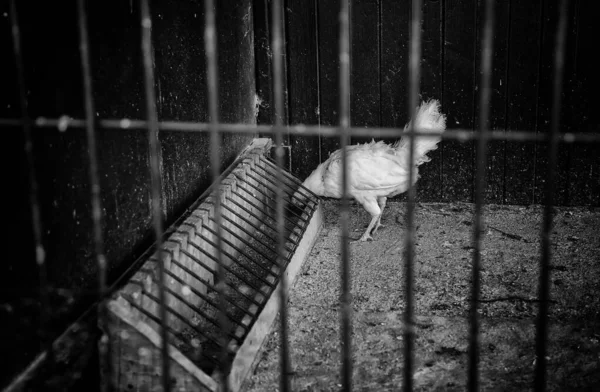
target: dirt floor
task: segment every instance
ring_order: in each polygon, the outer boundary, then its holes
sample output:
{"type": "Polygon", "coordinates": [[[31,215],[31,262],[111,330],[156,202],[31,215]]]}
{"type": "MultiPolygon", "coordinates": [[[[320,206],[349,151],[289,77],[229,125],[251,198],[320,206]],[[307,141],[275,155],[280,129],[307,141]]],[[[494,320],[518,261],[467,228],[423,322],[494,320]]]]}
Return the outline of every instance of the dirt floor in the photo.
{"type": "MultiPolygon", "coordinates": [[[[481,282],[481,304],[480,372],[482,390],[517,391],[532,389],[535,358],[535,330],[540,250],[541,207],[493,206],[486,207],[481,282]]],[[[415,273],[415,311],[417,324],[414,379],[416,390],[465,390],[468,364],[468,318],[471,277],[473,204],[418,204],[416,215],[417,237],[415,273]]],[[[554,391],[600,391],[600,208],[558,208],[554,219],[550,290],[551,294],[548,353],[548,389],[554,391]]],[[[405,203],[389,203],[381,223],[388,224],[374,236],[375,242],[350,244],[352,270],[354,391],[398,391],[402,384],[403,352],[404,267],[403,244],[405,203]]],[[[289,297],[289,327],[294,391],[340,391],[339,286],[340,230],[338,222],[339,201],[324,201],[324,218],[322,231],[289,297]]],[[[276,330],[268,338],[255,372],[246,382],[246,391],[277,391],[279,379],[279,338],[276,330]]],[[[350,236],[358,239],[369,220],[368,214],[358,205],[352,205],[350,236]]]]}

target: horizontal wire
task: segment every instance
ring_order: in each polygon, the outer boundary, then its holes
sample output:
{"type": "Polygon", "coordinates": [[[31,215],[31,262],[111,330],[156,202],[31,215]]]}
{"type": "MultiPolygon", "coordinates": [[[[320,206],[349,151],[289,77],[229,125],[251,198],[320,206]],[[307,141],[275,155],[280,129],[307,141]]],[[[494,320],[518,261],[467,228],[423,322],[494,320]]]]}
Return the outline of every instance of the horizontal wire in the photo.
{"type": "MultiPolygon", "coordinates": [[[[283,129],[291,135],[318,135],[326,137],[339,137],[339,128],[333,126],[311,125],[284,125],[280,126],[264,125],[251,125],[239,123],[218,123],[218,132],[227,133],[254,134],[274,134],[283,129]]],[[[548,142],[545,133],[523,130],[504,130],[488,131],[487,139],[492,140],[548,142]]],[[[38,117],[30,122],[31,128],[57,128],[60,132],[69,129],[85,129],[85,123],[84,119],[38,117]]],[[[420,128],[415,128],[414,135],[420,138],[435,138],[440,137],[445,140],[471,141],[480,139],[479,133],[469,129],[458,128],[442,132],[423,132],[420,128]]],[[[397,138],[405,134],[400,128],[373,127],[369,128],[361,127],[349,127],[348,131],[349,137],[368,137],[377,132],[379,138],[397,138]]],[[[164,121],[158,123],[159,130],[166,131],[191,132],[209,132],[207,123],[190,122],[164,121]]],[[[145,120],[117,119],[98,120],[97,127],[107,129],[145,129],[149,125],[145,120]]],[[[591,143],[600,143],[600,129],[592,132],[561,133],[557,137],[559,142],[570,143],[580,142],[591,143]]],[[[19,119],[9,118],[0,120],[0,127],[23,126],[23,121],[19,119]]]]}

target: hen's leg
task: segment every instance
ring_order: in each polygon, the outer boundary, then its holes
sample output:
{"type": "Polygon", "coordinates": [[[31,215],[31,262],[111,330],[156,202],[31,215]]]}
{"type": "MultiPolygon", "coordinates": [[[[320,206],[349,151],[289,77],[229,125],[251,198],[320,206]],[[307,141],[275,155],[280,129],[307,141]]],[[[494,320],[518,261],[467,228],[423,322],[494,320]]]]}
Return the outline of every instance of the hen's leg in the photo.
{"type": "Polygon", "coordinates": [[[365,209],[372,217],[371,221],[368,226],[362,237],[358,240],[363,241],[373,240],[370,234],[372,229],[376,224],[381,214],[381,210],[378,204],[376,199],[371,197],[367,198],[357,198],[356,200],[363,205],[365,209]]]}
{"type": "Polygon", "coordinates": [[[374,228],[371,234],[375,234],[379,227],[384,227],[386,226],[380,223],[382,214],[384,209],[386,205],[387,197],[378,197],[377,200],[378,205],[380,209],[380,213],[374,228]]]}

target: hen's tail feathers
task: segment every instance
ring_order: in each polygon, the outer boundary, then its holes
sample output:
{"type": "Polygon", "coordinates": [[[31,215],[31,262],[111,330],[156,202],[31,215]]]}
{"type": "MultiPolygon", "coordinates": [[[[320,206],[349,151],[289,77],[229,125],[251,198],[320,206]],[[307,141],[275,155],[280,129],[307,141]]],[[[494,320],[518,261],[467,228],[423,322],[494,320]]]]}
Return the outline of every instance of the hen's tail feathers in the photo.
{"type": "MultiPolygon", "coordinates": [[[[415,132],[432,133],[440,133],[446,130],[446,116],[441,113],[439,100],[431,100],[422,103],[417,109],[415,121],[415,132]]],[[[414,164],[418,166],[426,162],[431,160],[426,154],[431,151],[437,149],[437,145],[441,139],[440,135],[433,137],[416,137],[414,145],[414,164]]],[[[401,139],[392,146],[399,152],[404,149],[403,153],[408,153],[410,146],[410,138],[405,134],[401,139]]],[[[404,127],[404,132],[408,132],[410,128],[412,120],[404,127]]]]}

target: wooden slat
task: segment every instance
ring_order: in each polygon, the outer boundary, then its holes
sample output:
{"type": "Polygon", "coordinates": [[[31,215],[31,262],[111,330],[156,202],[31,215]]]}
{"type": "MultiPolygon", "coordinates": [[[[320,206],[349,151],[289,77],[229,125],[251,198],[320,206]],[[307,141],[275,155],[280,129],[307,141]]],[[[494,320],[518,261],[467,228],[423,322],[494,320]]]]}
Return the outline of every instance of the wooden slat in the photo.
{"type": "MultiPolygon", "coordinates": [[[[423,1],[423,8],[421,79],[421,99],[438,99],[442,104],[442,112],[447,113],[443,95],[443,38],[444,16],[443,1],[423,1]]],[[[417,197],[420,202],[440,201],[442,189],[442,177],[443,153],[446,142],[440,142],[437,149],[427,154],[432,160],[419,167],[420,178],[417,187],[417,197]]],[[[401,110],[402,117],[408,121],[407,108],[407,100],[404,105],[401,110]]],[[[406,99],[408,98],[408,83],[403,88],[406,99]]],[[[410,1],[407,5],[410,9],[410,1]]]]}
{"type": "MultiPolygon", "coordinates": [[[[536,132],[546,135],[550,132],[551,125],[554,78],[554,66],[556,35],[558,28],[558,3],[552,2],[544,2],[542,12],[541,49],[539,74],[538,113],[536,132]]],[[[540,204],[544,203],[545,191],[545,186],[548,176],[547,168],[548,160],[548,144],[544,142],[536,143],[534,162],[535,160],[533,203],[540,204]]],[[[564,204],[566,202],[568,179],[567,181],[569,145],[558,144],[557,170],[555,174],[555,195],[554,203],[564,204]]],[[[573,71],[574,61],[573,51],[575,48],[572,41],[575,36],[568,27],[564,77],[565,86],[571,85],[574,75],[573,71]]],[[[561,121],[562,125],[558,131],[562,133],[572,130],[566,117],[570,117],[571,109],[563,105],[569,101],[570,89],[562,90],[562,99],[563,103],[561,121]]]]}
{"type": "MultiPolygon", "coordinates": [[[[351,121],[355,126],[376,127],[380,122],[380,93],[379,36],[379,1],[373,0],[354,0],[351,6],[351,103],[351,121]]],[[[351,144],[370,142],[371,137],[351,138],[351,144]]],[[[374,132],[373,137],[378,139],[378,133],[374,132]]]]}
{"type": "MultiPolygon", "coordinates": [[[[316,1],[312,0],[289,0],[286,9],[286,18],[288,35],[289,87],[290,97],[289,120],[290,124],[319,124],[318,60],[317,51],[316,1]]],[[[309,175],[319,161],[320,136],[300,136],[290,135],[289,141],[291,148],[291,166],[293,174],[303,179],[309,175]]]]}
{"type": "MultiPolygon", "coordinates": [[[[493,130],[506,130],[508,62],[510,2],[494,2],[495,11],[494,30],[492,84],[492,91],[490,103],[490,118],[489,127],[493,130]]],[[[486,189],[485,202],[490,203],[500,204],[504,202],[505,176],[505,141],[490,141],[488,147],[486,189]]],[[[481,66],[481,38],[477,42],[477,64],[476,68],[477,74],[476,82],[478,87],[480,83],[479,71],[481,66]]],[[[475,125],[477,128],[479,121],[479,87],[477,93],[475,103],[475,125]]],[[[483,15],[483,9],[481,5],[479,15],[483,15]]],[[[481,25],[477,29],[481,33],[481,25]]]]}
{"type": "MultiPolygon", "coordinates": [[[[533,0],[525,2],[512,2],[510,14],[510,41],[509,54],[507,103],[508,101],[507,124],[507,129],[536,130],[536,124],[539,77],[541,13],[541,6],[542,0],[533,0]]],[[[506,197],[505,201],[509,204],[528,204],[533,203],[535,143],[506,142],[506,176],[505,181],[506,197]]]]}
{"type": "MultiPolygon", "coordinates": [[[[380,65],[381,91],[380,117],[382,127],[396,127],[403,128],[407,120],[408,52],[409,34],[409,23],[410,3],[392,0],[382,0],[380,4],[381,22],[381,61],[380,65]]],[[[396,140],[387,140],[391,143],[396,140]]]]}
{"type": "MultiPolygon", "coordinates": [[[[473,127],[473,114],[475,94],[474,76],[477,8],[475,0],[449,0],[445,2],[444,49],[444,73],[443,77],[444,89],[443,94],[444,110],[447,115],[447,128],[453,128],[459,127],[468,129],[473,127]]],[[[443,184],[442,201],[471,201],[473,192],[473,142],[466,142],[448,141],[444,143],[442,170],[443,176],[443,184]]]]}
{"type": "MultiPolygon", "coordinates": [[[[257,118],[257,124],[273,124],[273,83],[271,41],[271,33],[272,29],[271,22],[271,2],[267,0],[252,0],[253,8],[252,12],[254,35],[254,55],[256,60],[254,72],[256,76],[256,91],[261,102],[257,118]]],[[[287,85],[286,44],[282,46],[283,67],[284,113],[284,124],[287,123],[288,104],[287,93],[287,85]]],[[[283,139],[283,144],[288,146],[289,138],[287,132],[283,139]]],[[[283,25],[283,32],[285,32],[285,22],[283,25]]],[[[260,135],[271,137],[273,135],[260,135]]]]}
{"type": "Polygon", "coordinates": [[[257,95],[261,102],[257,116],[257,124],[270,124],[272,121],[272,115],[273,111],[272,104],[272,74],[271,61],[269,56],[270,50],[269,8],[267,0],[253,0],[254,53],[255,59],[256,91],[257,95]]]}
{"type": "MultiPolygon", "coordinates": [[[[160,370],[158,366],[162,361],[160,350],[162,343],[159,333],[144,321],[140,314],[130,307],[122,297],[118,297],[107,302],[110,328],[108,332],[115,346],[114,350],[121,354],[114,357],[111,379],[102,379],[106,387],[120,391],[133,389],[130,385],[142,390],[150,390],[160,382],[159,376],[160,370]],[[131,366],[132,362],[138,366],[131,366]]],[[[174,389],[190,389],[202,391],[218,391],[218,384],[188,358],[177,348],[169,344],[168,349],[174,389]]]]}
{"type": "MultiPolygon", "coordinates": [[[[237,353],[234,359],[229,377],[230,385],[232,392],[240,390],[245,390],[244,383],[251,371],[256,368],[262,356],[259,355],[264,348],[268,337],[272,330],[276,327],[275,323],[280,307],[280,298],[279,291],[281,288],[281,283],[278,284],[268,300],[237,353]]],[[[289,289],[293,288],[301,268],[308,256],[320,232],[323,220],[323,214],[321,205],[317,205],[316,209],[297,248],[282,277],[286,280],[289,289]]]]}
{"type": "MultiPolygon", "coordinates": [[[[577,51],[574,55],[575,59],[575,71],[574,82],[566,86],[575,91],[569,100],[562,106],[573,111],[564,121],[569,121],[576,132],[598,132],[600,128],[600,117],[594,115],[600,106],[600,95],[597,88],[600,84],[600,76],[596,61],[592,60],[592,54],[597,51],[598,43],[597,37],[600,36],[600,25],[597,17],[600,6],[597,2],[591,2],[577,1],[574,13],[578,20],[576,40],[577,51]]],[[[600,144],[585,144],[579,143],[572,146],[569,176],[569,187],[570,191],[568,199],[570,205],[587,205],[600,206],[600,144]]]]}
{"type": "MultiPolygon", "coordinates": [[[[339,22],[338,18],[339,10],[339,0],[331,0],[326,2],[318,2],[317,6],[319,39],[319,75],[320,97],[320,120],[322,125],[335,125],[339,123],[338,118],[339,95],[338,90],[339,79],[338,74],[339,67],[338,50],[339,22]]],[[[321,138],[321,154],[320,158],[321,162],[327,160],[330,153],[340,148],[339,137],[329,137],[327,138],[321,138]]]]}

